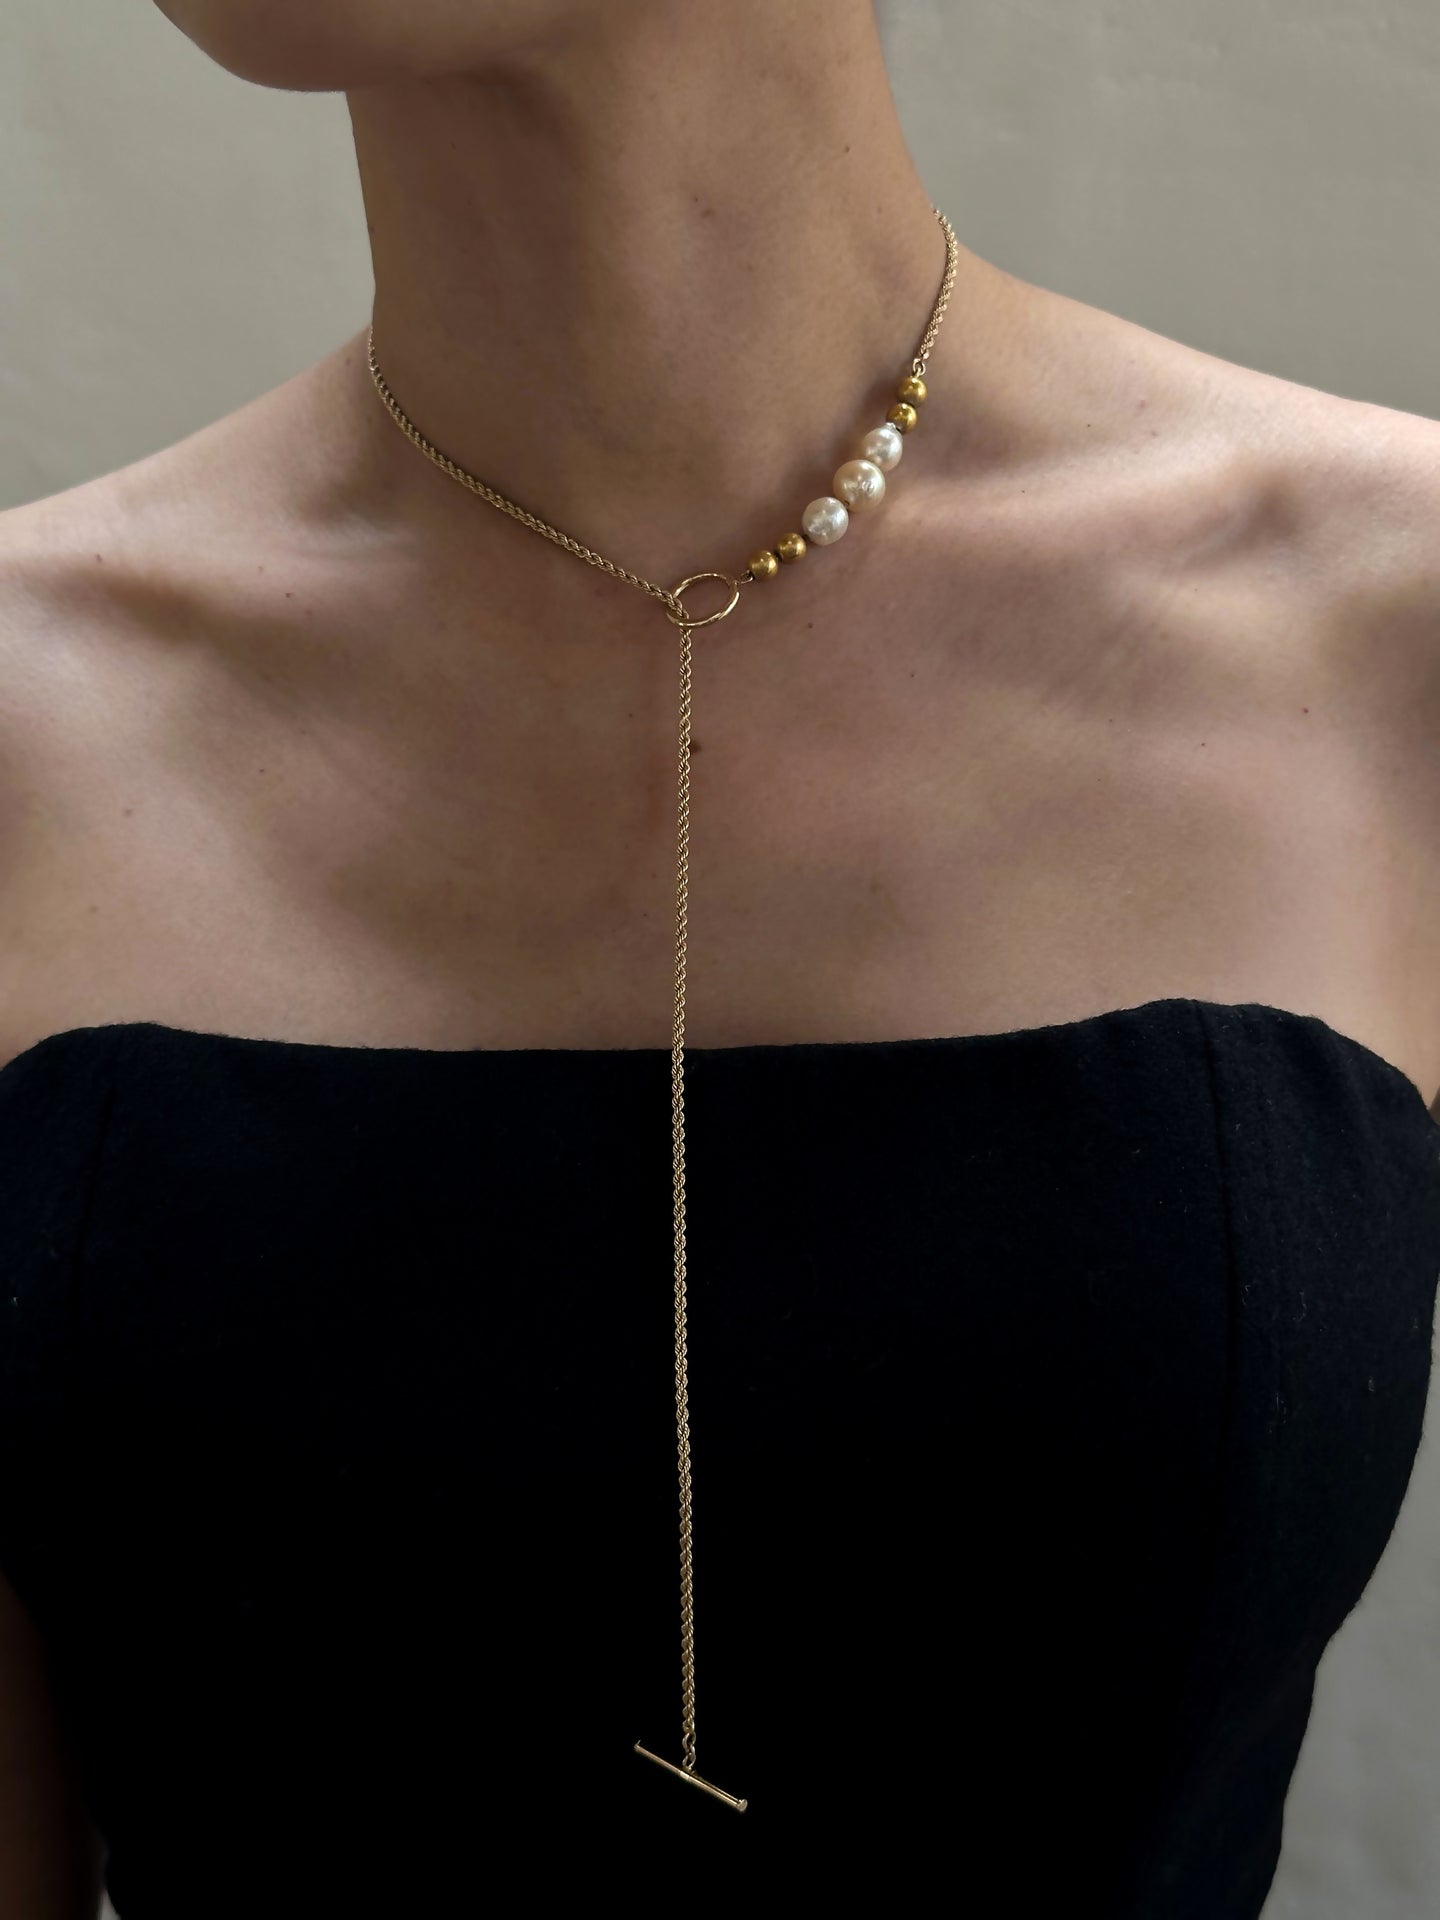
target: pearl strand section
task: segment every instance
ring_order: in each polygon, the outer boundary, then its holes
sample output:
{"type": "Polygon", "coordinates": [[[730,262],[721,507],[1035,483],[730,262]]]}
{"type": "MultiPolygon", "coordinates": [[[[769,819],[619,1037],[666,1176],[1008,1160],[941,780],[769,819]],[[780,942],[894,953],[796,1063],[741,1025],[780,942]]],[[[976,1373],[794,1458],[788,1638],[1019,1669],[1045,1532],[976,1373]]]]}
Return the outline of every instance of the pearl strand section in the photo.
{"type": "Polygon", "coordinates": [[[747,565],[750,579],[757,581],[772,579],[784,563],[792,563],[804,557],[808,543],[824,547],[839,541],[848,529],[851,513],[880,504],[886,493],[886,474],[898,466],[903,450],[903,437],[918,425],[919,411],[927,396],[926,384],[918,373],[909,374],[898,384],[896,404],[890,408],[885,423],[865,433],[857,456],[842,463],[833,479],[834,494],[817,497],[806,506],[801,517],[802,533],[788,533],[772,547],[754,554],[747,565]]]}

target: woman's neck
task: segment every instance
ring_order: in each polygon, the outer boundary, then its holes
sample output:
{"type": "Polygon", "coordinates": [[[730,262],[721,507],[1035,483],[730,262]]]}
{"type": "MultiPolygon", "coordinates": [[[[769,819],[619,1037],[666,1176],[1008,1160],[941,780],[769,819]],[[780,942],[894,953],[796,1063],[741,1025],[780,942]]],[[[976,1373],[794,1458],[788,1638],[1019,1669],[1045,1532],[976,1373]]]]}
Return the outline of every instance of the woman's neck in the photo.
{"type": "MultiPolygon", "coordinates": [[[[736,0],[722,7],[599,8],[593,22],[490,72],[363,89],[349,95],[376,270],[375,336],[378,361],[401,404],[434,443],[522,505],[623,564],[667,582],[700,565],[731,564],[790,529],[860,430],[880,421],[925,326],[945,266],[945,243],[896,116],[869,0],[736,0]]],[[[396,478],[423,512],[438,479],[379,415],[396,478]]],[[[962,248],[954,308],[985,265],[962,248]]]]}

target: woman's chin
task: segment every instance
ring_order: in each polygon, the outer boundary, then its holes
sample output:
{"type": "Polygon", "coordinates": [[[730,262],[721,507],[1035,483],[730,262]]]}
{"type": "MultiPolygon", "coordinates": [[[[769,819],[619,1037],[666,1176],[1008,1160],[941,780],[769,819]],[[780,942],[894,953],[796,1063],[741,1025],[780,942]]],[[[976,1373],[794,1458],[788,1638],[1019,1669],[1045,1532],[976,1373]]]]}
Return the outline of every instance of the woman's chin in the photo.
{"type": "Polygon", "coordinates": [[[219,66],[247,81],[288,91],[344,91],[397,81],[473,71],[564,24],[568,15],[586,11],[576,0],[483,0],[459,13],[452,0],[154,0],[162,13],[219,66]]]}

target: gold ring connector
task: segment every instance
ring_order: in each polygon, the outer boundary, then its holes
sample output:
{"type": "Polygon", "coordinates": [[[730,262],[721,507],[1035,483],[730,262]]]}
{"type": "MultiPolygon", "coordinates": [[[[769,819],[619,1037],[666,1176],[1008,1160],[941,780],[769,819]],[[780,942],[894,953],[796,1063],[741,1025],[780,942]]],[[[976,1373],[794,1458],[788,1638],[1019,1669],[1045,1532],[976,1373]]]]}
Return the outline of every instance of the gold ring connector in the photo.
{"type": "Polygon", "coordinates": [[[710,625],[728,616],[737,605],[740,591],[739,584],[733,577],[721,571],[707,570],[688,577],[680,582],[673,590],[675,597],[680,600],[683,614],[683,594],[692,586],[706,579],[721,580],[730,590],[730,599],[721,609],[701,619],[691,619],[688,615],[678,616],[670,605],[666,606],[667,617],[678,627],[688,627],[694,630],[710,625]]]}

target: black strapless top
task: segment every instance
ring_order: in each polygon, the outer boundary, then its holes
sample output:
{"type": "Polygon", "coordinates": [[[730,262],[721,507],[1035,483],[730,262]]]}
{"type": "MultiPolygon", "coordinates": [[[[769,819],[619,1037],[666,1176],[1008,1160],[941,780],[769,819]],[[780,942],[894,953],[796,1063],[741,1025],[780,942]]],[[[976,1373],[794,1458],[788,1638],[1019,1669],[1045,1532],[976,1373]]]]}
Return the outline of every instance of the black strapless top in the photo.
{"type": "Polygon", "coordinates": [[[434,1052],[253,1040],[130,1022],[55,1034],[0,1071],[0,1563],[47,1640],[123,1920],[535,1913],[616,1899],[638,1915],[758,1901],[1134,1920],[1254,1920],[1271,1881],[1319,1656],[1369,1579],[1395,1522],[1422,1430],[1440,1249],[1440,1130],[1403,1072],[1312,1015],[1173,997],[1036,1029],[955,1038],[698,1049],[687,1054],[689,1316],[699,1770],[751,1804],[736,1815],[633,1754],[636,1739],[679,1759],[679,1603],[673,1424],[669,1049],[434,1052]]]}

